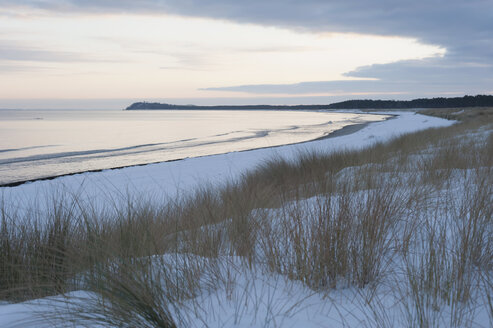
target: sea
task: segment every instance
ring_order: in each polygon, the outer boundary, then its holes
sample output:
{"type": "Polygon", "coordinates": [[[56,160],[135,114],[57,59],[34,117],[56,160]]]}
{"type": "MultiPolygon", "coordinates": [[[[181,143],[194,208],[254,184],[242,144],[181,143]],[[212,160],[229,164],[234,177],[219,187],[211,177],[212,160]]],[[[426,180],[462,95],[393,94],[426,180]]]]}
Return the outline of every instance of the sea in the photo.
{"type": "Polygon", "coordinates": [[[344,127],[350,125],[382,120],[384,116],[350,113],[339,113],[319,111],[269,110],[155,110],[151,111],[93,110],[0,110],[0,186],[15,185],[23,182],[88,171],[94,171],[175,160],[298,143],[323,138],[344,127]]]}

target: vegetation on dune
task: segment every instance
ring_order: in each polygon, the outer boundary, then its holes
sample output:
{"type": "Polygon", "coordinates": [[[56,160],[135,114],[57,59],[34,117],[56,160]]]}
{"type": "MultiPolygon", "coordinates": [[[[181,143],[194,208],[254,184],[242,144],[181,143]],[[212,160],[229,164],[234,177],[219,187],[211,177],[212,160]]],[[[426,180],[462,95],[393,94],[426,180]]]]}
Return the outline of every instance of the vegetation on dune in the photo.
{"type": "MultiPolygon", "coordinates": [[[[362,290],[375,289],[383,284],[391,289],[401,304],[405,326],[416,327],[440,326],[444,309],[452,309],[448,322],[454,326],[469,326],[474,319],[475,303],[479,297],[489,306],[489,318],[493,323],[493,285],[493,121],[489,111],[466,118],[454,126],[409,134],[359,151],[344,151],[327,154],[301,154],[296,161],[274,159],[221,188],[203,188],[192,196],[157,206],[130,199],[125,208],[98,209],[77,199],[54,198],[53,204],[46,213],[34,209],[20,213],[3,204],[0,213],[0,299],[14,302],[85,289],[95,296],[81,308],[69,297],[62,302],[74,302],[73,321],[125,327],[135,326],[164,327],[187,326],[184,311],[199,311],[193,300],[204,292],[231,288],[234,266],[226,261],[238,257],[248,268],[257,267],[302,283],[314,290],[329,295],[335,289],[350,287],[362,290]]],[[[373,307],[374,321],[385,327],[385,311],[374,298],[368,302],[373,307]]],[[[433,114],[447,116],[452,112],[447,111],[433,114]]]]}
{"type": "Polygon", "coordinates": [[[489,95],[483,95],[469,96],[467,95],[463,97],[443,98],[445,97],[429,98],[421,98],[408,101],[390,100],[350,100],[329,105],[329,108],[334,109],[405,109],[428,108],[454,108],[477,107],[489,107],[493,106],[493,96],[489,95]]]}

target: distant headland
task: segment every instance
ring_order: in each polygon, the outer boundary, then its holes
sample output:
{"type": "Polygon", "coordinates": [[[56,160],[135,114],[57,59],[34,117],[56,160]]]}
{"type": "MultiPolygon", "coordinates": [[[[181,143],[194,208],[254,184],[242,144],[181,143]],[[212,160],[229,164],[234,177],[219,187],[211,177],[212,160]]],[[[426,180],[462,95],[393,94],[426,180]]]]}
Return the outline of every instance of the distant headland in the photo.
{"type": "Polygon", "coordinates": [[[308,110],[327,109],[329,105],[223,105],[211,106],[189,105],[179,105],[163,103],[139,102],[133,104],[126,108],[126,110],[266,110],[264,109],[271,110],[294,109],[303,110],[308,110]]]}
{"type": "Polygon", "coordinates": [[[285,109],[298,110],[312,110],[335,109],[400,109],[423,108],[448,108],[471,107],[493,107],[493,95],[477,95],[475,96],[470,96],[447,98],[440,97],[438,98],[421,98],[407,101],[397,100],[371,100],[367,99],[359,100],[351,100],[323,105],[227,105],[211,106],[189,105],[179,105],[163,103],[149,102],[135,102],[124,110],[281,110],[285,109]]]}

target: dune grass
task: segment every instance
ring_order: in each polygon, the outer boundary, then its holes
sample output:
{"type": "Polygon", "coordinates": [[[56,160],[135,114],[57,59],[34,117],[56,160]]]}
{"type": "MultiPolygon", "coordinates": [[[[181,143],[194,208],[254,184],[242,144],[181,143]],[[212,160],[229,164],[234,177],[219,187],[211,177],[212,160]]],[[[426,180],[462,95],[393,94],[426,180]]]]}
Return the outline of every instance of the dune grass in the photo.
{"type": "Polygon", "coordinates": [[[205,291],[223,288],[230,283],[218,263],[226,257],[238,257],[249,267],[258,266],[301,282],[315,291],[326,293],[339,288],[377,286],[391,276],[400,278],[392,289],[400,295],[406,326],[431,327],[441,325],[441,309],[452,308],[449,323],[455,326],[467,325],[471,317],[474,297],[484,297],[492,323],[493,229],[493,121],[479,114],[448,128],[432,129],[407,135],[357,151],[342,151],[326,154],[315,153],[301,154],[296,161],[273,159],[222,188],[204,187],[191,196],[157,205],[129,198],[126,206],[97,209],[76,198],[54,197],[48,211],[41,212],[35,208],[18,213],[5,204],[0,209],[0,299],[15,302],[79,290],[86,290],[96,295],[87,311],[77,310],[73,320],[113,326],[172,327],[185,325],[182,316],[183,306],[205,291]]]}

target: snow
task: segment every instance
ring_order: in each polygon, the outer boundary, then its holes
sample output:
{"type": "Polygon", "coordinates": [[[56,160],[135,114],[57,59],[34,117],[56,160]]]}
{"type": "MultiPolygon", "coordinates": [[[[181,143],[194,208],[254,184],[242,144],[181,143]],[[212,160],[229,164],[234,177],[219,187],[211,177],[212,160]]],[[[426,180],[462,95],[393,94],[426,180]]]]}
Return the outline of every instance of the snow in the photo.
{"type": "MultiPolygon", "coordinates": [[[[222,258],[221,275],[229,277],[228,283],[221,288],[200,294],[183,307],[190,310],[183,315],[188,327],[255,327],[375,327],[384,324],[388,326],[405,326],[406,310],[396,295],[386,288],[387,284],[382,282],[375,290],[371,285],[362,289],[348,288],[336,290],[329,293],[317,293],[300,282],[292,281],[281,275],[267,272],[261,265],[252,267],[244,264],[239,258],[227,257],[222,258]],[[367,302],[371,297],[373,306],[369,306],[367,302]]],[[[390,113],[384,112],[380,114],[398,114],[397,118],[371,124],[352,134],[300,144],[196,158],[164,163],[62,177],[49,181],[39,181],[1,190],[3,201],[7,204],[29,204],[38,203],[55,191],[77,196],[87,201],[106,202],[125,201],[128,196],[135,197],[143,195],[156,201],[185,195],[204,185],[220,185],[238,177],[266,161],[273,158],[295,159],[300,153],[308,151],[329,152],[344,149],[357,149],[388,140],[401,134],[434,127],[450,126],[454,122],[408,112],[390,113]]],[[[0,304],[0,327],[50,327],[50,322],[37,315],[41,313],[53,313],[54,307],[62,298],[53,297],[16,304],[0,304]]],[[[486,308],[475,312],[474,326],[487,327],[490,320],[486,308]]],[[[67,296],[79,300],[90,302],[91,295],[83,291],[77,291],[67,296]]],[[[307,206],[315,206],[317,198],[305,200],[307,206]]],[[[341,174],[351,174],[352,168],[347,168],[341,174]]],[[[279,216],[279,210],[270,210],[273,216],[279,216]]],[[[450,312],[446,309],[440,313],[445,316],[450,312]]],[[[395,275],[387,279],[397,279],[395,275]]],[[[442,318],[441,322],[449,322],[442,318]]]]}
{"type": "MultiPolygon", "coordinates": [[[[349,289],[335,294],[328,298],[322,294],[316,293],[300,283],[291,281],[280,275],[266,273],[252,269],[248,269],[237,259],[226,259],[229,265],[236,268],[231,286],[198,297],[182,307],[189,311],[181,314],[186,327],[204,327],[204,321],[210,327],[304,327],[308,328],[333,327],[346,325],[351,327],[358,326],[368,320],[364,304],[359,304],[358,294],[355,290],[349,289]]],[[[60,321],[60,318],[68,317],[81,306],[92,302],[92,295],[83,291],[75,291],[63,297],[53,297],[16,304],[0,305],[0,327],[19,327],[48,328],[57,323],[57,327],[73,327],[72,323],[60,321]],[[75,303],[67,305],[66,300],[70,300],[75,303]]],[[[81,322],[77,327],[86,327],[81,322]]],[[[89,327],[99,327],[97,324],[89,327]]],[[[88,308],[95,305],[91,303],[88,308]]]]}
{"type": "Polygon", "coordinates": [[[293,159],[303,152],[329,152],[344,149],[356,149],[366,147],[377,142],[382,142],[402,134],[434,127],[452,126],[453,121],[421,115],[410,112],[379,112],[378,114],[398,116],[389,120],[373,123],[352,134],[305,143],[268,148],[187,159],[176,161],[97,172],[91,172],[62,177],[52,180],[38,181],[17,186],[0,188],[0,199],[6,204],[27,208],[35,203],[38,207],[50,201],[50,196],[54,193],[61,193],[68,197],[76,197],[81,201],[87,201],[94,205],[98,202],[116,204],[127,201],[129,197],[138,197],[145,195],[146,200],[162,201],[184,196],[201,186],[219,185],[237,178],[243,174],[270,159],[277,158],[293,159]]]}
{"type": "MultiPolygon", "coordinates": [[[[224,276],[228,270],[230,284],[209,293],[204,293],[182,305],[180,314],[182,327],[233,327],[237,328],[256,327],[299,327],[310,328],[333,327],[377,327],[384,323],[389,327],[405,327],[409,324],[405,319],[407,309],[400,295],[384,286],[375,289],[370,286],[362,289],[348,288],[333,291],[329,293],[317,293],[297,281],[290,281],[284,276],[264,272],[260,269],[249,268],[237,258],[225,258],[221,261],[228,264],[221,269],[224,276]],[[370,307],[369,300],[373,303],[370,307]]],[[[83,308],[85,312],[95,306],[93,295],[83,291],[75,291],[63,297],[53,297],[21,303],[0,306],[0,327],[49,328],[55,323],[57,327],[102,327],[101,323],[89,324],[85,323],[75,324],[62,320],[83,308]]],[[[476,306],[480,309],[469,309],[474,316],[467,327],[488,327],[489,319],[486,307],[479,307],[485,300],[478,297],[476,306]]],[[[453,309],[445,305],[443,310],[429,315],[435,315],[439,327],[451,326],[450,319],[453,309]]]]}

